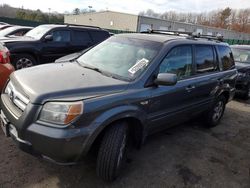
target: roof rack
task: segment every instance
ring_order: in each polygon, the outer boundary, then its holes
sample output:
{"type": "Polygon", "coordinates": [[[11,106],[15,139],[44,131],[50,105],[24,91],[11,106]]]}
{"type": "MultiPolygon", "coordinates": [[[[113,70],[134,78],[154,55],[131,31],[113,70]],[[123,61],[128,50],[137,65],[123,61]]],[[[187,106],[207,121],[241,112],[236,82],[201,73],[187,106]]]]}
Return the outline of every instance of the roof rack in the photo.
{"type": "Polygon", "coordinates": [[[200,38],[203,39],[212,40],[220,42],[223,42],[223,38],[224,39],[222,35],[220,34],[215,35],[217,36],[211,35],[203,35],[199,33],[195,32],[178,31],[164,30],[155,30],[149,29],[146,31],[142,31],[141,33],[158,34],[170,35],[181,36],[185,36],[190,39],[196,39],[200,38]]]}
{"type": "Polygon", "coordinates": [[[200,38],[204,39],[217,41],[222,42],[223,42],[224,38],[221,34],[217,34],[216,36],[214,35],[203,35],[199,33],[195,32],[193,32],[191,37],[194,38],[200,38]]]}
{"type": "Polygon", "coordinates": [[[96,26],[83,25],[75,24],[65,24],[67,27],[72,26],[76,26],[87,27],[91,28],[102,29],[100,27],[96,26]]]}
{"type": "Polygon", "coordinates": [[[193,33],[189,32],[180,31],[166,30],[156,30],[148,29],[147,31],[143,31],[140,33],[151,33],[160,34],[173,35],[177,35],[184,34],[189,35],[193,33]]]}

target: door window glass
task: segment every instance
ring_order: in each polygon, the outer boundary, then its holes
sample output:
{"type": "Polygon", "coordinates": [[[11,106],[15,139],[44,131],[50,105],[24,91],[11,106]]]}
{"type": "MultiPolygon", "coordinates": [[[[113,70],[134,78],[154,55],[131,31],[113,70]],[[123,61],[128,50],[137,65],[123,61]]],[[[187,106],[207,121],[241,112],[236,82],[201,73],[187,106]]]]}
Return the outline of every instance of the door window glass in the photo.
{"type": "Polygon", "coordinates": [[[165,58],[160,66],[160,68],[159,72],[162,73],[173,73],[177,75],[178,80],[188,77],[192,75],[192,47],[190,46],[179,46],[181,47],[176,47],[170,51],[170,52],[165,58]]]}
{"type": "Polygon", "coordinates": [[[213,49],[212,46],[196,46],[195,61],[196,59],[196,71],[198,74],[203,73],[211,72],[215,70],[216,70],[217,67],[214,61],[213,49]]]}
{"type": "Polygon", "coordinates": [[[56,30],[58,31],[53,31],[52,36],[53,34],[53,41],[56,42],[70,42],[70,31],[62,30],[56,30]]]}
{"type": "Polygon", "coordinates": [[[73,31],[72,39],[72,43],[75,45],[89,45],[92,41],[88,32],[86,31],[73,31]]]}

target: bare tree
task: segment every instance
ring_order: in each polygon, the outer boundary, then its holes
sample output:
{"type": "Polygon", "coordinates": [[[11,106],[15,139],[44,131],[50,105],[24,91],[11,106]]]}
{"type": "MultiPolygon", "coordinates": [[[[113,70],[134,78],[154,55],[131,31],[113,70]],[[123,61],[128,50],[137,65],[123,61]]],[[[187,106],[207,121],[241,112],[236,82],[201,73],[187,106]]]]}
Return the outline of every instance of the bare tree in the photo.
{"type": "Polygon", "coordinates": [[[200,13],[178,13],[174,11],[169,11],[162,13],[164,14],[159,14],[150,9],[146,11],[140,12],[140,16],[141,15],[152,17],[159,17],[159,18],[171,21],[176,21],[188,23],[198,24],[215,27],[230,29],[243,32],[249,32],[250,34],[250,8],[246,9],[239,10],[235,10],[228,7],[226,9],[200,13]]]}

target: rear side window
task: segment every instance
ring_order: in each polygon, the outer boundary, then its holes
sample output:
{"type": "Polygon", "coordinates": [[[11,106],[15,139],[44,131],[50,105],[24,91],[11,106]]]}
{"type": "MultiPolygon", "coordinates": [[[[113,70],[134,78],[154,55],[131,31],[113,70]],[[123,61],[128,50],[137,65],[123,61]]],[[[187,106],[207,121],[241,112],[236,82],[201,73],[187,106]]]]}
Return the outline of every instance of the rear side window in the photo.
{"type": "Polygon", "coordinates": [[[90,45],[88,44],[92,43],[91,37],[90,36],[88,32],[86,31],[81,31],[73,30],[72,33],[72,43],[75,45],[90,45]]]}
{"type": "Polygon", "coordinates": [[[210,72],[215,71],[217,68],[214,58],[214,54],[213,47],[211,46],[205,46],[201,45],[203,46],[196,46],[195,51],[196,51],[195,55],[196,67],[196,71],[198,74],[210,72]]]}
{"type": "Polygon", "coordinates": [[[192,75],[192,47],[190,46],[178,46],[180,47],[176,47],[170,51],[168,55],[164,58],[163,62],[161,63],[159,72],[162,73],[173,73],[177,75],[178,80],[179,80],[183,79],[192,75]]]}
{"type": "Polygon", "coordinates": [[[97,43],[101,42],[108,38],[109,37],[109,33],[108,32],[98,31],[90,31],[90,33],[94,42],[97,43]]]}
{"type": "Polygon", "coordinates": [[[222,64],[222,70],[229,70],[235,67],[233,56],[232,52],[230,48],[226,46],[218,46],[218,50],[220,59],[222,64]]]}

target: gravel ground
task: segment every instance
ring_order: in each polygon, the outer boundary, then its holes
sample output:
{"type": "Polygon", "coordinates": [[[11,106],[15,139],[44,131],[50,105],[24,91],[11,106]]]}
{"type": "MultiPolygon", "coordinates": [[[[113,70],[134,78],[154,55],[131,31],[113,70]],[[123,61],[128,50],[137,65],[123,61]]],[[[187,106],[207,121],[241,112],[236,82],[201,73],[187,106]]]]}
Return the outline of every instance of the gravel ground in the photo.
{"type": "Polygon", "coordinates": [[[154,135],[149,138],[141,150],[133,152],[132,160],[124,170],[122,176],[113,183],[106,183],[99,179],[95,175],[95,161],[90,159],[76,166],[59,166],[36,158],[19,150],[10,138],[5,138],[1,131],[0,136],[0,188],[4,187],[91,187],[134,187],[138,188],[143,187],[170,187],[174,188],[183,187],[201,188],[205,187],[246,188],[250,188],[250,101],[239,101],[231,101],[227,106],[224,118],[219,126],[210,130],[201,127],[199,122],[193,122],[184,124],[154,135]]]}

